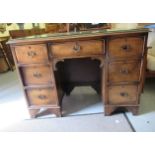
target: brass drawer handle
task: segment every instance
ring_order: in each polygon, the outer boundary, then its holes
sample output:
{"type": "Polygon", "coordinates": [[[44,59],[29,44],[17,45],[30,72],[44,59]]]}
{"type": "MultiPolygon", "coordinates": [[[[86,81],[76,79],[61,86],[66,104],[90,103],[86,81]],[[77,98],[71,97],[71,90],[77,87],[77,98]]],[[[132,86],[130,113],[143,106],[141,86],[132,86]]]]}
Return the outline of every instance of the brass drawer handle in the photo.
{"type": "Polygon", "coordinates": [[[123,97],[128,97],[130,95],[126,92],[122,92],[119,94],[123,97]]]}
{"type": "Polygon", "coordinates": [[[122,48],[121,49],[125,51],[125,52],[129,52],[131,50],[131,46],[129,45],[124,45],[120,47],[122,48]]]}
{"type": "Polygon", "coordinates": [[[124,74],[128,74],[129,73],[128,69],[122,69],[121,68],[120,73],[124,74]]]}
{"type": "Polygon", "coordinates": [[[33,73],[33,76],[37,78],[43,77],[42,76],[42,74],[37,72],[33,73]]]}
{"type": "Polygon", "coordinates": [[[37,55],[38,54],[34,51],[30,51],[26,53],[29,55],[27,56],[33,57],[37,55]]]}
{"type": "Polygon", "coordinates": [[[42,100],[48,99],[47,98],[47,96],[45,95],[38,95],[38,98],[42,100]]]}
{"type": "Polygon", "coordinates": [[[75,52],[79,52],[81,49],[80,45],[77,43],[76,43],[73,48],[73,49],[75,52]]]}

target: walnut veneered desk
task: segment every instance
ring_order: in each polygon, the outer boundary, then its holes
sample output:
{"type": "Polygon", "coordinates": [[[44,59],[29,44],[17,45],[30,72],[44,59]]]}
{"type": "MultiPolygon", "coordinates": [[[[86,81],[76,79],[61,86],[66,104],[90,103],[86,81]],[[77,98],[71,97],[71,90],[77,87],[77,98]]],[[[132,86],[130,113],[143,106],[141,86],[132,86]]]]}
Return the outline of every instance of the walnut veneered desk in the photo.
{"type": "Polygon", "coordinates": [[[117,109],[120,108],[125,108],[137,115],[139,106],[140,96],[143,86],[145,77],[148,29],[135,29],[133,30],[105,30],[86,32],[67,33],[46,35],[40,35],[31,37],[27,37],[19,39],[14,39],[9,41],[16,65],[23,87],[31,117],[36,117],[40,110],[43,108],[47,109],[58,116],[61,116],[61,102],[64,94],[69,95],[72,90],[75,86],[81,86],[90,85],[101,95],[104,105],[105,111],[105,115],[109,115],[117,109]]]}

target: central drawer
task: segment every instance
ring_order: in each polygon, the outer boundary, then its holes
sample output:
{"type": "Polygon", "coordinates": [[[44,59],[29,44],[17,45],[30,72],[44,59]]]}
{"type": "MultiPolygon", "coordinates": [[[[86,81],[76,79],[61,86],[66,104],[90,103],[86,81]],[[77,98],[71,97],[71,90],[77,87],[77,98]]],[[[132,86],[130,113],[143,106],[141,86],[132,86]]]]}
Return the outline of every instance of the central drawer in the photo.
{"type": "Polygon", "coordinates": [[[51,67],[44,65],[46,66],[42,65],[44,66],[36,66],[26,67],[22,67],[20,68],[21,74],[23,77],[23,79],[24,85],[28,85],[43,84],[49,84],[54,83],[54,77],[53,73],[50,68],[51,67]]]}
{"type": "Polygon", "coordinates": [[[56,90],[53,88],[42,88],[38,89],[36,88],[34,89],[30,89],[26,90],[26,93],[29,101],[31,102],[28,102],[32,105],[39,105],[37,106],[41,105],[43,106],[46,105],[57,105],[57,101],[56,90]]]}
{"type": "Polygon", "coordinates": [[[39,45],[29,45],[17,46],[15,47],[15,51],[17,59],[17,62],[23,64],[41,63],[45,63],[48,62],[48,54],[47,50],[46,45],[42,44],[37,44],[39,45]]]}
{"type": "Polygon", "coordinates": [[[109,93],[108,95],[109,99],[109,103],[112,104],[127,104],[136,103],[138,91],[138,86],[136,85],[123,85],[121,86],[110,86],[109,89],[109,93]]]}
{"type": "Polygon", "coordinates": [[[77,41],[71,42],[59,43],[51,45],[51,48],[52,56],[59,57],[65,57],[81,55],[82,56],[93,55],[97,55],[104,54],[105,50],[104,52],[104,47],[105,45],[103,40],[89,40],[87,41],[77,41]]]}

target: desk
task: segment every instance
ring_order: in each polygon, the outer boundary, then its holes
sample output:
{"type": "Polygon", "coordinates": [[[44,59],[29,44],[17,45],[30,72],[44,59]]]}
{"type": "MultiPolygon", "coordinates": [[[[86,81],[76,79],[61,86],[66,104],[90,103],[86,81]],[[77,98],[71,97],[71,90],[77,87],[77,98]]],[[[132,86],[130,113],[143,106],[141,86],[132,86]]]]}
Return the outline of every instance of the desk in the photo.
{"type": "Polygon", "coordinates": [[[13,39],[8,42],[10,45],[14,58],[26,99],[27,99],[28,107],[31,117],[35,118],[41,109],[47,109],[58,116],[61,116],[62,107],[61,103],[64,94],[69,95],[75,86],[88,85],[92,86],[96,91],[97,93],[101,95],[104,105],[105,115],[109,115],[119,108],[120,109],[124,108],[130,111],[134,114],[138,113],[140,97],[145,77],[148,29],[134,29],[132,30],[105,30],[84,32],[53,34],[28,37],[17,39],[13,39]]]}

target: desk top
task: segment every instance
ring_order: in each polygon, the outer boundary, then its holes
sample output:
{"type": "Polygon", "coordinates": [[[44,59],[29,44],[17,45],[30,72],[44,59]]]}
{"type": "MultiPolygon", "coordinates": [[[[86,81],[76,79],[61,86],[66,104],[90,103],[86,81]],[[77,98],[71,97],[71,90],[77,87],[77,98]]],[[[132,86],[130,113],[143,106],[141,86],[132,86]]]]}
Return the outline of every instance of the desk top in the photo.
{"type": "Polygon", "coordinates": [[[21,43],[29,42],[44,41],[61,40],[67,39],[84,38],[96,36],[96,37],[105,36],[115,35],[129,33],[127,34],[132,33],[143,33],[148,32],[150,31],[146,28],[139,28],[137,29],[115,29],[99,30],[86,31],[74,32],[59,33],[45,34],[32,36],[26,37],[15,39],[10,39],[8,42],[8,44],[12,44],[21,43]]]}

